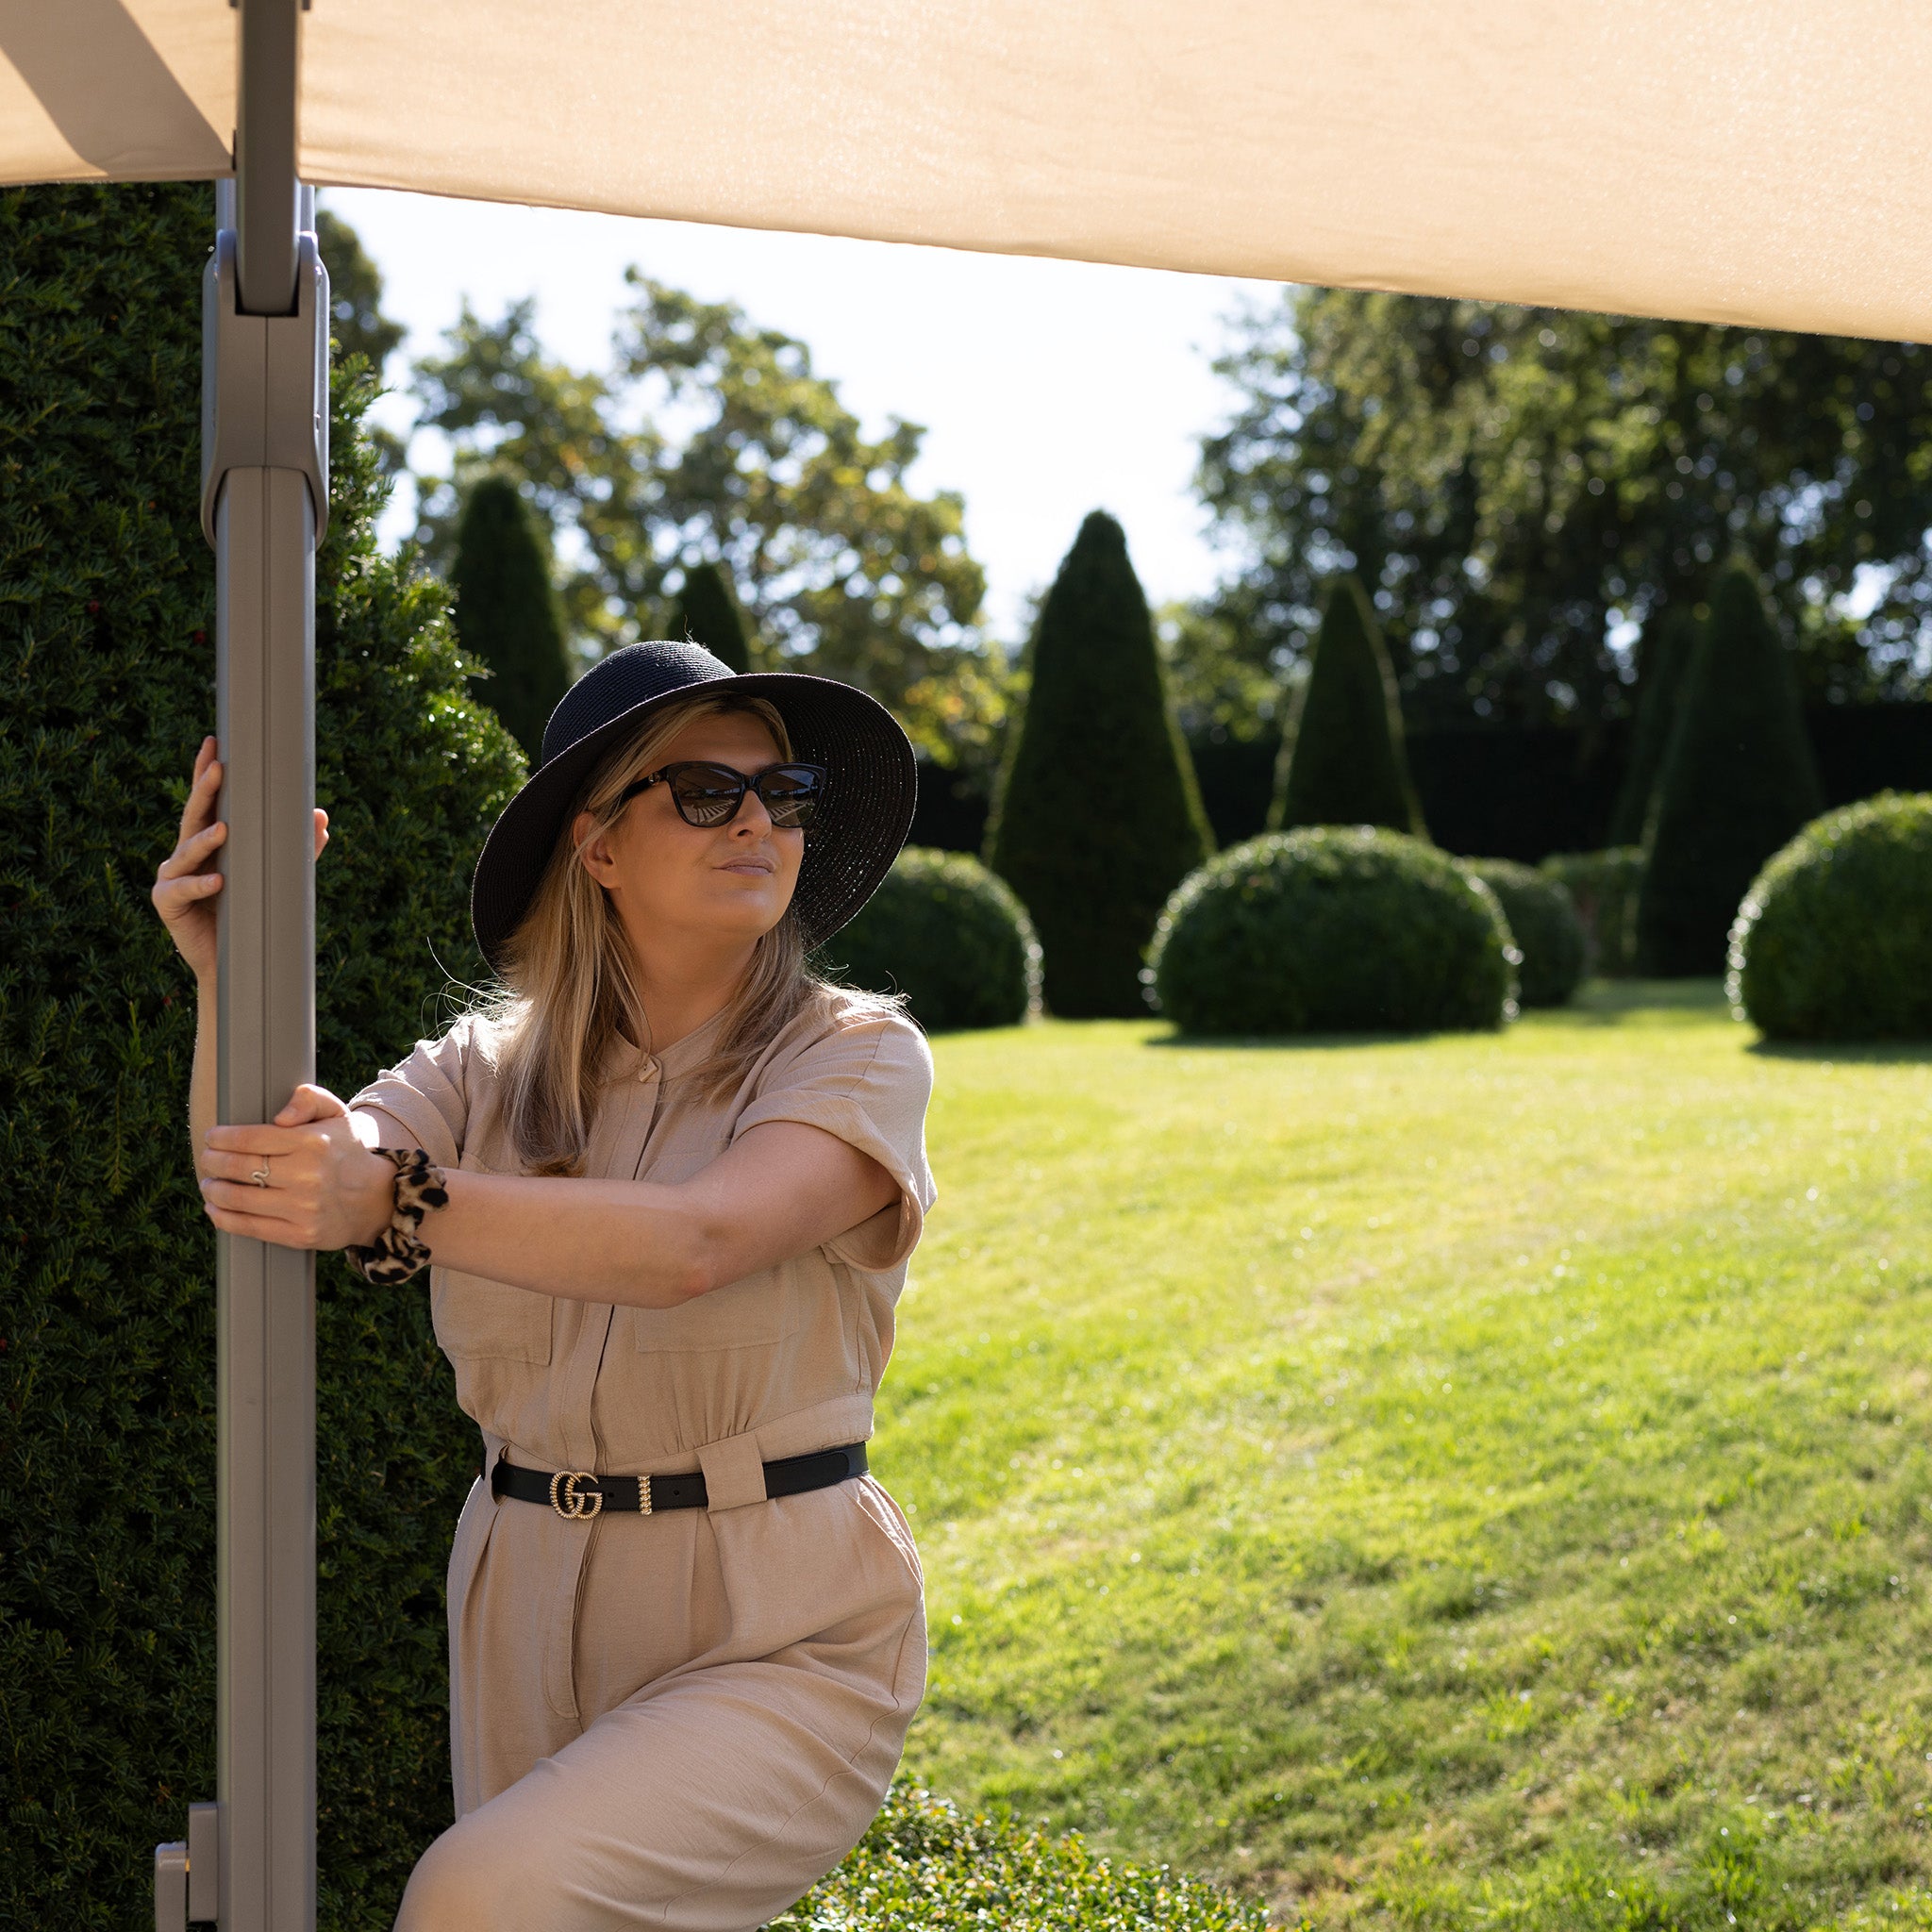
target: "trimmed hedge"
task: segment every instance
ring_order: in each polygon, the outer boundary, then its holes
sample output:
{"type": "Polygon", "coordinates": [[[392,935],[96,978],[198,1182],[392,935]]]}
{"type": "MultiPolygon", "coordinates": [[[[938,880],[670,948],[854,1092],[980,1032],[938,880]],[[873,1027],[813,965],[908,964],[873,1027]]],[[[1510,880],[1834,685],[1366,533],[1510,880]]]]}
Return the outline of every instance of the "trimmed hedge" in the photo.
{"type": "MultiPolygon", "coordinates": [[[[198,524],[200,281],[214,225],[206,185],[0,191],[0,1108],[9,1139],[0,1232],[0,1674],[8,1688],[7,1857],[0,1859],[0,1924],[95,1932],[152,1925],[152,1846],[182,1835],[188,1802],[214,1795],[214,1236],[200,1205],[185,1124],[194,990],[148,898],[156,867],[172,847],[198,742],[214,723],[213,566],[198,524]]],[[[345,1094],[430,1030],[446,974],[480,974],[467,924],[468,874],[485,829],[523,772],[508,734],[467,695],[444,592],[375,552],[376,458],[357,423],[375,388],[360,359],[338,367],[332,429],[334,512],[318,564],[318,791],[335,836],[318,869],[319,1077],[345,1094]]],[[[389,1924],[411,1862],[450,1816],[443,1591],[451,1528],[479,1457],[418,1288],[374,1291],[327,1256],[318,1269],[319,1819],[323,1928],[389,1924]]]]}
{"type": "Polygon", "coordinates": [[[723,568],[712,562],[702,562],[686,567],[682,588],[675,605],[670,636],[697,641],[737,673],[745,674],[752,669],[749,632],[741,605],[723,568]]]}
{"type": "Polygon", "coordinates": [[[1147,606],[1118,522],[1098,510],[1087,516],[1044,601],[1027,658],[1029,690],[1018,727],[1012,731],[988,836],[987,861],[1031,909],[1043,947],[1046,1005],[1062,1018],[1144,1015],[1139,968],[1164,900],[1213,847],[1184,741],[1172,712],[1147,606]]]}
{"type": "Polygon", "coordinates": [[[1678,718],[1683,682],[1697,641],[1697,622],[1691,611],[1678,605],[1662,612],[1645,631],[1641,648],[1641,676],[1626,769],[1607,829],[1611,846],[1642,845],[1647,839],[1660,777],[1678,718]]]}
{"type": "Polygon", "coordinates": [[[533,765],[541,760],[542,734],[550,717],[573,680],[562,608],[552,581],[548,531],[511,476],[488,472],[470,488],[458,525],[452,575],[457,633],[460,645],[483,666],[472,692],[498,715],[533,765]]]}
{"type": "Polygon", "coordinates": [[[1349,574],[1331,582],[1305,680],[1297,690],[1282,748],[1268,824],[1271,831],[1320,824],[1372,824],[1427,838],[1427,832],[1406,761],[1397,683],[1370,602],[1357,577],[1349,574]]]}
{"type": "Polygon", "coordinates": [[[1770,860],[1749,890],[1730,936],[1727,989],[1734,1010],[1774,1040],[1868,1041],[1932,1038],[1932,794],[1888,794],[1818,817],[1770,860]]]}
{"type": "Polygon", "coordinates": [[[1587,947],[1586,932],[1567,888],[1556,878],[1515,861],[1500,859],[1463,860],[1464,868],[1488,885],[1501,903],[1512,938],[1521,954],[1519,1001],[1524,1008],[1561,1007],[1573,996],[1583,975],[1587,947]]]}
{"type": "MultiPolygon", "coordinates": [[[[840,1869],[773,1924],[773,1932],[1267,1932],[1267,1912],[1261,1904],[1162,1866],[1118,1864],[1091,1851],[1077,1833],[1055,1840],[1009,1822],[967,1814],[924,1790],[893,1790],[875,1824],[840,1869]]],[[[1312,1932],[1307,1920],[1300,1919],[1293,1932],[1312,1932]]]]}
{"type": "Polygon", "coordinates": [[[1716,577],[1705,625],[1683,676],[1679,713],[1660,777],[1638,913],[1639,962],[1643,974],[1673,977],[1720,974],[1725,968],[1727,934],[1753,879],[1771,856],[1822,810],[1824,802],[1801,708],[1791,654],[1774,626],[1756,575],[1746,564],[1733,562],[1716,577]]]}
{"type": "Polygon", "coordinates": [[[929,849],[906,848],[867,907],[824,947],[825,970],[844,983],[880,992],[905,991],[913,1017],[928,1031],[1017,1024],[1040,1006],[1041,949],[1027,913],[1008,886],[970,856],[929,849]]]}
{"type": "Polygon", "coordinates": [[[1181,884],[1160,917],[1147,972],[1160,1008],[1187,1033],[1232,1034],[1493,1028],[1515,1013],[1517,951],[1495,894],[1446,855],[1407,835],[1366,827],[1307,827],[1258,838],[1220,855],[1181,884]]]}
{"type": "Polygon", "coordinates": [[[1542,860],[1539,871],[1567,890],[1587,936],[1585,972],[1608,976],[1630,976],[1637,972],[1636,914],[1646,858],[1641,847],[1628,846],[1595,852],[1553,854],[1542,860]]]}

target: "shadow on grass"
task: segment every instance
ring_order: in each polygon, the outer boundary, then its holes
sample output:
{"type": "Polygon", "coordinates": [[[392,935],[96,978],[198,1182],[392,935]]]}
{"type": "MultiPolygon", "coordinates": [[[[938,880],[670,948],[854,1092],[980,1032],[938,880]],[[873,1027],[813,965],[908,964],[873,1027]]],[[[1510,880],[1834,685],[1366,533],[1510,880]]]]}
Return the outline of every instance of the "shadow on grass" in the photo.
{"type": "Polygon", "coordinates": [[[1932,1041],[1794,1041],[1759,1039],[1746,1050],[1753,1055],[1766,1058],[1826,1064],[1840,1063],[1874,1064],[1932,1064],[1932,1041]]]}
{"type": "Polygon", "coordinates": [[[1257,1050],[1300,1052],[1408,1046],[1433,1039],[1451,1037],[1447,1032],[1418,1031],[1414,1032],[1378,1032],[1281,1034],[1266,1035],[1175,1033],[1149,1038],[1143,1044],[1158,1049],[1229,1050],[1257,1050]]]}
{"type": "MultiPolygon", "coordinates": [[[[1525,1010],[1514,1025],[1602,1027],[1650,1022],[1693,1021],[1724,1017],[1727,1011],[1722,980],[1599,980],[1587,983],[1567,1006],[1525,1010]]],[[[1244,1049],[1319,1052],[1326,1050],[1406,1046],[1427,1041],[1458,1036],[1447,1028],[1409,1031],[1317,1032],[1270,1035],[1174,1033],[1150,1038],[1145,1043],[1155,1048],[1244,1049]]]]}

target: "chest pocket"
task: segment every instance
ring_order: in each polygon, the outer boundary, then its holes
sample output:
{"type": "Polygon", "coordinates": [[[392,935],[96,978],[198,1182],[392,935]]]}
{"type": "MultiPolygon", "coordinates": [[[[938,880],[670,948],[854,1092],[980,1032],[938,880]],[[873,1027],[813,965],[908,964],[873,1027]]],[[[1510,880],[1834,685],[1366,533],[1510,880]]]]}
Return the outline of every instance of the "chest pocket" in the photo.
{"type": "Polygon", "coordinates": [[[643,1353],[689,1353],[767,1346],[782,1341],[796,1332],[800,1324],[800,1309],[793,1265],[788,1264],[714,1290],[680,1307],[668,1309],[630,1308],[636,1345],[643,1353]]]}
{"type": "Polygon", "coordinates": [[[432,1320],[438,1341],[451,1359],[501,1359],[544,1366],[550,1360],[553,1297],[472,1274],[437,1267],[432,1272],[432,1320]]]}

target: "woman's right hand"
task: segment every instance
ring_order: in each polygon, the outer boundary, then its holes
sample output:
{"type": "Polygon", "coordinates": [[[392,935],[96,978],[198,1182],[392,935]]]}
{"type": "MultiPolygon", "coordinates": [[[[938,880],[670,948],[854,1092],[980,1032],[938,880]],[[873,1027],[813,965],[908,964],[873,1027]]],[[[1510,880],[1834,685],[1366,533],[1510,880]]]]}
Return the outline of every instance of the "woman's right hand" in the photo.
{"type": "MultiPolygon", "coordinates": [[[[217,912],[215,899],[225,881],[213,869],[228,828],[213,816],[224,770],[215,756],[215,738],[206,737],[197,755],[192,787],[184,808],[176,846],[158,868],[151,896],[177,948],[201,983],[213,986],[217,958],[217,912]]],[[[318,858],[327,841],[327,813],[318,808],[315,811],[315,850],[318,858]]]]}

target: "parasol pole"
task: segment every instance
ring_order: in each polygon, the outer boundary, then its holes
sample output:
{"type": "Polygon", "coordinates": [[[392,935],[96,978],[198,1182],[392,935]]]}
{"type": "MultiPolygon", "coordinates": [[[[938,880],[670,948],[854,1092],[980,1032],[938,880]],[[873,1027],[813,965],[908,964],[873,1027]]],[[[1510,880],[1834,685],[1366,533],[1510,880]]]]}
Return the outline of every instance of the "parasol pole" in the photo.
{"type": "MultiPolygon", "coordinates": [[[[216,245],[204,280],[203,527],[216,554],[217,734],[226,824],[219,914],[217,1119],[225,1124],[266,1123],[314,1073],[314,558],[327,512],[328,287],[314,238],[314,194],[294,175],[301,0],[241,0],[235,178],[217,183],[216,245]]],[[[189,1840],[157,1850],[157,1932],[211,1919],[226,1932],[312,1932],[315,1923],[315,1255],[217,1233],[217,1803],[191,1807],[189,1840]]]]}

